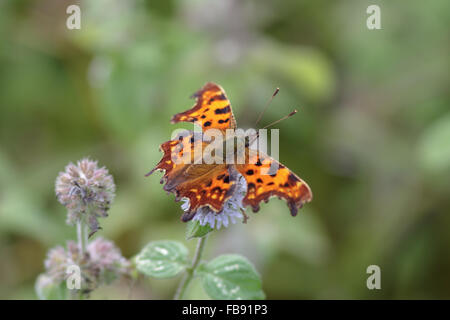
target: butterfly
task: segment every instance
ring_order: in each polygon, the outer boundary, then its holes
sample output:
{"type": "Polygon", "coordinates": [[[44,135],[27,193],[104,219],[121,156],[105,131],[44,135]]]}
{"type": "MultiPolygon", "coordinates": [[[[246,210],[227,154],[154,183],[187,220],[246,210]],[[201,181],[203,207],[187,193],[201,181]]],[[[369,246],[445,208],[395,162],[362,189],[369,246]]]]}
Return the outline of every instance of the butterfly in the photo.
{"type": "MultiPolygon", "coordinates": [[[[164,190],[176,194],[176,202],[184,198],[188,198],[190,206],[188,211],[183,214],[182,221],[186,222],[192,219],[199,208],[207,206],[215,212],[221,212],[225,202],[234,194],[238,178],[242,175],[245,179],[247,184],[247,192],[242,201],[242,206],[251,206],[253,211],[257,213],[261,201],[268,202],[270,197],[277,196],[286,200],[292,216],[296,216],[299,208],[312,200],[312,193],[310,187],[301,179],[289,169],[268,155],[261,152],[251,152],[249,143],[245,145],[245,162],[240,164],[215,163],[211,164],[190,162],[190,163],[173,161],[173,153],[182,156],[183,150],[205,149],[210,144],[199,137],[199,132],[190,131],[186,134],[181,135],[160,145],[163,156],[159,163],[147,175],[151,174],[156,170],[165,171],[160,183],[165,183],[164,190]],[[277,168],[275,172],[266,173],[273,165],[277,168]]],[[[226,130],[237,130],[236,121],[230,103],[222,87],[214,83],[209,82],[193,95],[196,100],[195,105],[190,109],[184,112],[175,114],[171,120],[172,123],[185,122],[191,122],[201,127],[203,132],[212,129],[219,130],[225,134],[226,130]]],[[[192,161],[193,159],[194,151],[190,155],[192,161]]]]}

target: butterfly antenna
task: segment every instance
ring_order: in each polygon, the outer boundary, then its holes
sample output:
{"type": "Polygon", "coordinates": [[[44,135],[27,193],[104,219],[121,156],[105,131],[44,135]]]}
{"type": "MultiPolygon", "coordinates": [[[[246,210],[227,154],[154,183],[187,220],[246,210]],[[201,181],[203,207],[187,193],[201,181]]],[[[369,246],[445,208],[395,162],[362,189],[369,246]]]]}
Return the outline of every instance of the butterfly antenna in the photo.
{"type": "MultiPolygon", "coordinates": [[[[293,110],[292,112],[278,120],[269,124],[262,128],[263,129],[265,129],[278,123],[296,114],[297,112],[297,110],[293,110]]],[[[252,145],[254,141],[259,138],[259,131],[258,131],[255,136],[251,141],[250,139],[249,145],[252,145]]]]}
{"type": "Polygon", "coordinates": [[[258,124],[266,110],[272,101],[274,97],[278,94],[279,90],[279,88],[278,89],[277,87],[275,91],[266,104],[263,110],[260,114],[255,124],[255,126],[258,124]]]}
{"type": "Polygon", "coordinates": [[[293,110],[292,112],[278,120],[269,124],[262,128],[263,129],[265,129],[278,123],[296,114],[297,112],[297,110],[293,110]]]}

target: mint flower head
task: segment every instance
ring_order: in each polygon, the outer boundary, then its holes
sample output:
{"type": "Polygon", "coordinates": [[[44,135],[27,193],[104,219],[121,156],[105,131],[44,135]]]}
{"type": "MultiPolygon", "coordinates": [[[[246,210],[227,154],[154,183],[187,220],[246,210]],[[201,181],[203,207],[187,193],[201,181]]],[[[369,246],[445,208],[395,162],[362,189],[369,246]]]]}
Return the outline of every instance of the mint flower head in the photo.
{"type": "Polygon", "coordinates": [[[122,256],[120,250],[115,246],[113,242],[102,238],[98,237],[87,246],[87,250],[89,257],[90,263],[97,268],[101,275],[102,273],[106,278],[106,274],[127,274],[129,270],[130,265],[129,261],[122,256]]]}
{"type": "Polygon", "coordinates": [[[64,172],[60,172],[56,180],[55,186],[55,190],[58,201],[68,209],[67,224],[73,225],[83,220],[89,227],[92,234],[100,229],[98,218],[108,216],[107,212],[115,196],[115,186],[113,178],[105,167],[99,168],[97,162],[86,158],[77,162],[77,164],[70,163],[66,167],[64,172]]]}
{"type": "MultiPolygon", "coordinates": [[[[245,179],[242,175],[238,175],[236,188],[232,196],[225,202],[221,211],[217,212],[214,211],[208,207],[203,207],[198,209],[194,216],[193,221],[198,221],[201,226],[209,225],[212,228],[220,229],[223,226],[228,227],[231,221],[234,225],[237,221],[237,219],[243,219],[243,213],[246,208],[242,205],[242,201],[247,191],[247,184],[245,179]]],[[[184,198],[181,208],[186,212],[189,210],[189,199],[184,198]]]]}
{"type": "Polygon", "coordinates": [[[63,246],[58,246],[48,251],[46,260],[44,261],[44,265],[47,271],[47,275],[48,275],[50,279],[58,281],[63,281],[65,277],[67,266],[75,262],[68,263],[67,259],[67,255],[65,250],[63,246]]]}
{"type": "Polygon", "coordinates": [[[58,246],[50,250],[44,263],[46,269],[44,276],[45,282],[40,285],[58,284],[66,281],[68,275],[67,271],[69,267],[75,265],[79,267],[81,271],[81,289],[85,292],[89,292],[103,284],[108,284],[121,276],[127,276],[130,272],[130,262],[122,256],[120,250],[110,241],[99,237],[88,244],[86,253],[82,255],[75,241],[68,241],[66,250],[63,246],[58,246]]]}

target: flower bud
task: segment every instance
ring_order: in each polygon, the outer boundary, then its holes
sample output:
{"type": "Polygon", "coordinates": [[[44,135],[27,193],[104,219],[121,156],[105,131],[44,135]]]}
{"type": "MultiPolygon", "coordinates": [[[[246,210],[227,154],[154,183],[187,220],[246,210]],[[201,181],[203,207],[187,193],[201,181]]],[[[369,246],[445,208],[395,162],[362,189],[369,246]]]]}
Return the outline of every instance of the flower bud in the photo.
{"type": "Polygon", "coordinates": [[[107,212],[114,198],[115,186],[113,178],[105,167],[98,168],[97,161],[93,161],[86,158],[77,162],[77,165],[70,163],[66,167],[64,172],[60,172],[56,180],[55,189],[58,201],[68,209],[67,223],[73,225],[79,221],[83,221],[88,224],[92,234],[96,232],[100,227],[98,221],[98,217],[107,217],[107,212]]]}

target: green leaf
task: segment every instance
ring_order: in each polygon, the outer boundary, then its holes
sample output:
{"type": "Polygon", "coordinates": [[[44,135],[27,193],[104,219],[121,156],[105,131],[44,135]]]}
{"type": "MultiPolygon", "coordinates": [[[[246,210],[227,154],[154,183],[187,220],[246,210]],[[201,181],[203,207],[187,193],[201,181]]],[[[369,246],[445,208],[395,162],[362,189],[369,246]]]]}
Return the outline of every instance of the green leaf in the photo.
{"type": "Polygon", "coordinates": [[[214,229],[209,226],[209,224],[203,225],[205,226],[200,225],[199,221],[195,220],[195,221],[192,220],[188,222],[188,223],[186,231],[186,239],[189,240],[193,238],[199,238],[203,237],[210,232],[214,230],[214,229]]]}
{"type": "Polygon", "coordinates": [[[54,283],[51,278],[44,274],[41,274],[37,279],[35,287],[36,294],[40,300],[66,300],[67,298],[68,290],[66,286],[66,282],[64,281],[60,283],[54,283]]]}
{"type": "Polygon", "coordinates": [[[419,143],[419,147],[418,154],[421,166],[428,172],[439,175],[444,175],[450,173],[450,148],[448,147],[450,139],[450,112],[446,115],[441,117],[426,129],[419,143]]]}
{"type": "Polygon", "coordinates": [[[187,265],[188,250],[181,242],[168,240],[166,241],[159,241],[151,242],[145,246],[135,259],[136,266],[139,271],[145,275],[157,278],[167,278],[176,276],[180,272],[184,270],[187,265]]]}
{"type": "Polygon", "coordinates": [[[200,266],[197,272],[201,278],[204,289],[211,298],[223,300],[227,299],[231,300],[254,299],[263,299],[265,298],[260,277],[253,265],[243,256],[232,254],[222,255],[207,263],[200,266]]]}

